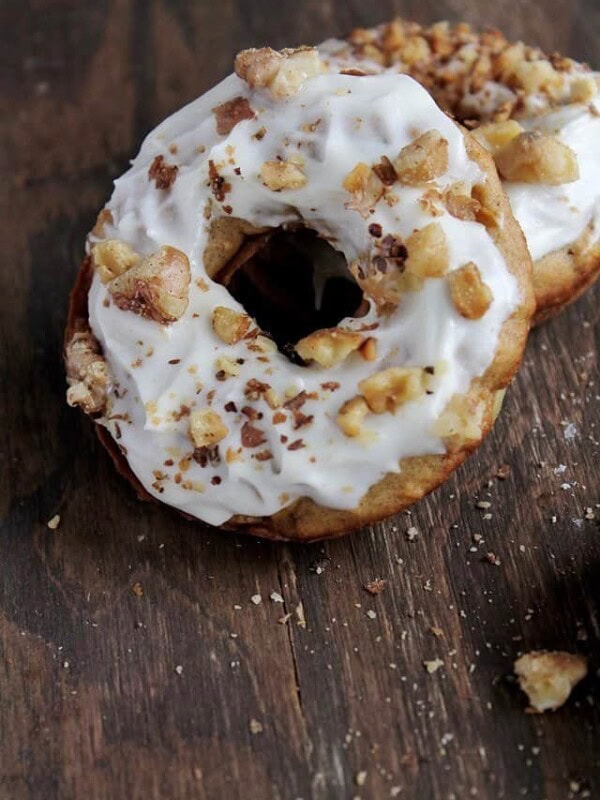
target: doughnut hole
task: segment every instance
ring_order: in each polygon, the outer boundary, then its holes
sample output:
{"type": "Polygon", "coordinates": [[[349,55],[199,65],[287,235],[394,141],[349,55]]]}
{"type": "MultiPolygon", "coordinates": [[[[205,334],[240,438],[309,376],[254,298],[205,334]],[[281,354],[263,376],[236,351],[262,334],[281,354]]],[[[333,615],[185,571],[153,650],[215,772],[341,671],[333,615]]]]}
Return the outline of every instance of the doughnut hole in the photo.
{"type": "Polygon", "coordinates": [[[350,273],[344,256],[314,231],[306,228],[285,229],[278,228],[255,236],[247,236],[242,246],[231,260],[214,275],[214,280],[226,286],[231,295],[243,306],[247,314],[255,319],[259,327],[274,340],[280,352],[295,364],[305,364],[293,348],[299,340],[320,329],[335,327],[343,318],[363,316],[369,308],[362,291],[350,273]]]}

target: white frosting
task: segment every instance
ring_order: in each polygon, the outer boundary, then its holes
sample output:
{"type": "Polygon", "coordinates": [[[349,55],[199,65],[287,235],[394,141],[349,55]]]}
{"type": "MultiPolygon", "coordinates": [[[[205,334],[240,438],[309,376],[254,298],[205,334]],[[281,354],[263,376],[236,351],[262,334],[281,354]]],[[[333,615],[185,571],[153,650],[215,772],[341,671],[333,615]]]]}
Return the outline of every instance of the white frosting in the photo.
{"type": "MultiPolygon", "coordinates": [[[[438,181],[442,189],[459,180],[470,184],[487,180],[476,164],[468,159],[461,132],[413,79],[392,73],[363,78],[330,73],[311,79],[294,97],[276,100],[266,90],[252,90],[234,75],[227,78],[214,89],[170,117],[148,136],[129,171],[117,181],[109,206],[115,223],[105,228],[105,237],[123,240],[145,255],[168,243],[188,254],[192,271],[188,310],[181,320],[167,327],[116,307],[96,275],[89,294],[90,325],[101,344],[115,380],[110,417],[102,421],[124,448],[130,467],[151,495],[210,523],[220,524],[235,514],[270,515],[304,495],[333,508],[355,508],[367,490],[389,472],[397,472],[402,457],[445,452],[444,444],[431,430],[453,394],[467,391],[473,378],[482,375],[495,357],[501,325],[519,304],[519,286],[484,226],[447,215],[435,217],[447,235],[452,270],[474,260],[494,296],[489,311],[478,321],[462,319],[452,305],[446,279],[427,280],[421,291],[406,293],[394,314],[380,318],[373,306],[363,319],[344,319],[339,326],[354,329],[376,322],[377,362],[368,362],[356,353],[331,369],[295,366],[276,350],[264,361],[243,342],[227,346],[212,332],[211,313],[217,305],[243,310],[225,287],[208,279],[202,262],[209,231],[203,212],[209,198],[208,163],[212,159],[232,188],[224,200],[235,215],[258,225],[278,226],[300,220],[330,241],[349,261],[367,256],[374,243],[367,225],[379,222],[384,232],[406,237],[433,220],[417,203],[424,190],[402,186],[396,206],[380,201],[368,220],[345,206],[351,198],[341,184],[358,162],[377,163],[383,154],[392,158],[420,133],[435,128],[449,141],[449,171],[438,181]],[[368,436],[348,439],[335,422],[340,405],[357,394],[358,381],[391,366],[447,364],[435,377],[434,393],[404,405],[394,414],[369,415],[365,423],[368,436]],[[225,404],[253,405],[264,417],[253,424],[265,432],[266,444],[256,449],[242,448],[241,459],[203,467],[189,458],[193,447],[188,437],[189,419],[179,416],[182,404],[194,409],[206,408],[212,391],[212,405],[230,430],[219,451],[239,450],[244,415],[224,411],[225,404]],[[249,404],[243,389],[250,378],[268,383],[280,396],[304,390],[317,395],[301,408],[313,421],[294,431],[292,414],[284,424],[271,424],[273,412],[263,399],[249,404]],[[307,182],[304,188],[274,192],[263,186],[259,171],[264,161],[302,156],[307,182]],[[213,108],[238,96],[247,97],[258,117],[238,123],[228,135],[217,135],[213,108]],[[180,168],[174,185],[167,191],[157,190],[147,171],[158,153],[180,168]],[[215,380],[215,360],[220,356],[244,360],[238,377],[215,380]],[[180,458],[188,456],[183,482],[175,483],[180,458]],[[274,458],[261,462],[252,456],[267,447],[274,458]],[[302,124],[321,121],[314,133],[302,133],[302,124]],[[323,382],[339,382],[335,392],[322,389],[323,382]],[[252,136],[263,126],[267,130],[261,141],[252,136]],[[300,438],[304,447],[290,450],[289,445],[300,438]],[[209,290],[203,290],[195,282],[202,277],[209,290]]],[[[220,204],[214,203],[214,216],[224,215],[220,204]]]]}
{"type": "MultiPolygon", "coordinates": [[[[600,116],[594,116],[588,108],[581,104],[570,104],[553,111],[527,119],[519,119],[520,124],[527,130],[535,130],[554,135],[573,150],[577,157],[580,177],[576,181],[556,186],[518,183],[504,183],[513,211],[523,230],[534,261],[577,240],[589,225],[593,225],[593,239],[600,237],[600,116]]],[[[593,104],[600,115],[600,102],[597,96],[593,104]]]]}
{"type": "MultiPolygon", "coordinates": [[[[593,240],[600,238],[600,118],[592,109],[600,115],[600,99],[598,95],[590,104],[566,104],[554,109],[550,108],[548,97],[542,94],[530,94],[523,98],[524,109],[518,113],[518,121],[527,130],[554,135],[573,150],[578,160],[580,177],[577,181],[557,186],[505,182],[514,215],[522,228],[534,261],[575,241],[589,225],[593,225],[593,240]]],[[[485,121],[505,102],[515,100],[515,92],[504,84],[490,81],[485,84],[479,92],[463,97],[461,105],[465,117],[472,115],[485,121]]],[[[357,59],[344,41],[331,39],[321,45],[321,51],[339,66],[356,66],[357,59]]],[[[572,72],[565,74],[564,98],[569,98],[571,83],[584,77],[600,78],[600,73],[591,72],[573,61],[572,72]]],[[[374,62],[361,60],[360,65],[373,72],[397,72],[398,66],[385,70],[374,62]]],[[[465,67],[461,60],[456,60],[457,73],[465,67]]],[[[453,61],[444,66],[446,71],[452,72],[453,61]]]]}

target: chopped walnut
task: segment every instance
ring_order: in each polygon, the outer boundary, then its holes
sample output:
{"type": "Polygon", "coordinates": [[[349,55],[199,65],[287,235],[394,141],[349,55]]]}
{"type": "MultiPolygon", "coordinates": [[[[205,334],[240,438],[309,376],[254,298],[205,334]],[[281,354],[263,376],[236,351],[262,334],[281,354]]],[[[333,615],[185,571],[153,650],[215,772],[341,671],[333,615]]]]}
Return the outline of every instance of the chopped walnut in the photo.
{"type": "Polygon", "coordinates": [[[301,340],[296,344],[295,349],[304,361],[314,361],[322,367],[328,368],[345,360],[350,353],[359,349],[363,342],[362,334],[352,331],[339,328],[332,328],[315,331],[301,340]]]}
{"type": "Polygon", "coordinates": [[[385,187],[382,181],[369,165],[365,163],[359,162],[345,178],[343,182],[343,188],[350,193],[353,197],[352,201],[346,205],[349,208],[358,211],[364,218],[368,217],[370,211],[383,196],[385,191],[385,187]]]}
{"type": "Polygon", "coordinates": [[[553,185],[558,185],[574,181],[579,178],[579,169],[576,155],[571,148],[554,137],[535,132],[521,134],[510,141],[495,155],[495,161],[499,172],[504,179],[511,182],[539,183],[553,185]]]}
{"type": "Polygon", "coordinates": [[[203,254],[203,260],[206,271],[209,277],[214,278],[231,260],[240,249],[247,238],[266,232],[268,228],[258,228],[245,220],[236,217],[222,216],[212,221],[210,227],[208,241],[203,254]]]}
{"type": "Polygon", "coordinates": [[[99,212],[94,226],[92,229],[91,233],[98,238],[103,238],[105,234],[105,226],[113,224],[113,217],[111,211],[105,208],[99,212]]]}
{"type": "Polygon", "coordinates": [[[570,86],[570,102],[575,103],[588,103],[598,94],[599,88],[597,80],[590,76],[585,76],[573,81],[570,86]]]}
{"type": "Polygon", "coordinates": [[[456,309],[461,316],[473,320],[481,318],[488,310],[493,299],[492,293],[489,287],[483,282],[479,269],[472,261],[452,272],[448,276],[452,301],[456,309]]]}
{"type": "Polygon", "coordinates": [[[189,260],[183,252],[170,246],[163,246],[162,248],[110,281],[107,285],[115,303],[121,310],[128,310],[163,324],[173,322],[181,318],[188,306],[188,295],[191,276],[189,260]]]}
{"type": "Polygon", "coordinates": [[[519,135],[524,132],[522,126],[515,120],[510,119],[484,124],[470,133],[477,141],[494,155],[507,144],[519,135]]]}
{"type": "Polygon", "coordinates": [[[100,351],[100,345],[89,329],[75,333],[65,347],[65,360],[68,386],[67,395],[67,401],[70,406],[80,406],[86,414],[98,414],[105,409],[111,378],[106,361],[100,351]]]}
{"type": "Polygon", "coordinates": [[[362,425],[365,418],[369,412],[369,408],[364,398],[360,396],[357,396],[344,403],[340,409],[336,420],[338,425],[345,435],[349,437],[354,437],[359,436],[362,430],[362,425]]]}
{"type": "Polygon", "coordinates": [[[215,371],[217,379],[224,380],[229,377],[237,377],[240,373],[240,365],[235,361],[225,356],[220,356],[215,363],[215,371]]]}
{"type": "Polygon", "coordinates": [[[176,179],[178,171],[178,165],[170,165],[165,162],[163,155],[157,155],[154,159],[149,169],[148,174],[149,179],[154,181],[157,189],[166,190],[172,186],[176,179]]]}
{"type": "Polygon", "coordinates": [[[247,335],[252,325],[252,320],[248,315],[241,313],[229,308],[221,306],[217,306],[213,311],[212,318],[212,326],[214,331],[221,340],[229,345],[237,343],[247,335]]]}
{"type": "Polygon", "coordinates": [[[389,412],[393,413],[402,405],[423,395],[425,391],[423,369],[416,367],[393,367],[374,374],[359,383],[359,391],[365,399],[371,411],[378,414],[389,412]]]}
{"type": "Polygon", "coordinates": [[[91,250],[91,255],[92,263],[99,276],[102,283],[107,283],[114,278],[122,274],[140,262],[141,258],[127,243],[119,240],[105,240],[94,245],[91,250]]]}
{"type": "Polygon", "coordinates": [[[482,435],[483,417],[486,406],[480,398],[469,394],[454,394],[442,414],[435,423],[432,431],[443,440],[448,452],[457,452],[467,444],[480,441],[482,435]]]}
{"type": "Polygon", "coordinates": [[[443,200],[447,210],[453,217],[466,221],[476,221],[482,205],[472,196],[471,189],[465,182],[460,181],[450,185],[443,195],[443,200]]]}
{"type": "Polygon", "coordinates": [[[446,236],[440,224],[436,222],[432,222],[419,230],[415,231],[408,239],[406,243],[408,254],[405,264],[406,273],[419,279],[438,278],[446,273],[449,263],[449,254],[446,236]]]}
{"type": "Polygon", "coordinates": [[[192,441],[197,448],[212,447],[226,437],[228,433],[228,429],[224,424],[219,414],[210,409],[205,409],[192,412],[190,417],[189,434],[192,441]]]}
{"type": "Polygon", "coordinates": [[[565,703],[575,685],[587,675],[587,661],[584,656],[560,651],[549,652],[541,651],[533,651],[523,655],[514,662],[514,670],[518,678],[521,689],[527,694],[532,712],[542,713],[549,710],[554,711],[565,703]]]}
{"type": "Polygon", "coordinates": [[[217,133],[221,135],[228,135],[236,125],[243,120],[254,119],[256,115],[246,98],[239,96],[212,109],[215,116],[217,133]]]}
{"type": "Polygon", "coordinates": [[[373,337],[368,337],[359,348],[360,353],[363,358],[367,361],[375,361],[377,357],[377,340],[373,337]]]}
{"type": "Polygon", "coordinates": [[[300,165],[290,161],[268,161],[263,164],[261,168],[261,175],[264,185],[273,191],[279,191],[287,189],[296,189],[301,188],[307,183],[307,178],[300,165]]]}
{"type": "Polygon", "coordinates": [[[522,60],[514,65],[513,76],[518,86],[529,93],[534,93],[543,92],[547,94],[551,97],[558,98],[564,89],[565,81],[564,75],[554,69],[554,67],[546,60],[539,59],[531,61],[522,60]]]}
{"type": "Polygon", "coordinates": [[[421,135],[410,144],[403,148],[393,163],[400,182],[409,185],[419,185],[431,181],[445,173],[448,167],[448,141],[436,130],[430,130],[421,135]]]}
{"type": "Polygon", "coordinates": [[[427,40],[421,36],[409,36],[400,50],[402,61],[406,64],[410,66],[426,61],[430,57],[431,50],[427,40]]]}
{"type": "Polygon", "coordinates": [[[268,88],[275,97],[282,98],[296,94],[307,80],[321,73],[322,66],[318,52],[315,48],[304,47],[279,51],[268,48],[244,50],[237,55],[235,61],[235,71],[238,76],[247,82],[251,88],[261,87],[268,88]]]}

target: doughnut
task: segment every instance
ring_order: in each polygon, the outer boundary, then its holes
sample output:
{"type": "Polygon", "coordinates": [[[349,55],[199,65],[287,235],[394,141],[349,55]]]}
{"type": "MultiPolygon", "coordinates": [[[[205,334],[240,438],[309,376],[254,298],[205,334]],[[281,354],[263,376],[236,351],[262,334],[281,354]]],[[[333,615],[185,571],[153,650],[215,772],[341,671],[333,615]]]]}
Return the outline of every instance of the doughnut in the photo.
{"type": "Polygon", "coordinates": [[[322,53],[344,67],[360,67],[366,71],[399,70],[414,77],[431,92],[440,106],[473,131],[477,139],[492,153],[516,218],[525,234],[534,264],[534,288],[537,305],[535,323],[551,317],[582,294],[600,275],[600,74],[587,66],[554,53],[550,56],[521,42],[509,43],[497,29],[476,34],[468,24],[437,23],[428,27],[398,19],[373,29],[354,31],[346,41],[330,40],[321,46],[322,53]]]}
{"type": "Polygon", "coordinates": [[[194,519],[271,538],[305,540],[337,535],[400,511],[440,484],[483,439],[499,409],[504,389],[520,363],[534,308],[530,257],[488,152],[435,104],[429,93],[409,76],[393,73],[369,75],[328,65],[315,48],[276,51],[266,48],[239,53],[233,75],[162,123],[147,137],[129,170],[115,182],[114,192],[87,239],[86,254],[72,294],[65,340],[68,403],[88,413],[119,469],[143,496],[166,503],[194,519]]]}

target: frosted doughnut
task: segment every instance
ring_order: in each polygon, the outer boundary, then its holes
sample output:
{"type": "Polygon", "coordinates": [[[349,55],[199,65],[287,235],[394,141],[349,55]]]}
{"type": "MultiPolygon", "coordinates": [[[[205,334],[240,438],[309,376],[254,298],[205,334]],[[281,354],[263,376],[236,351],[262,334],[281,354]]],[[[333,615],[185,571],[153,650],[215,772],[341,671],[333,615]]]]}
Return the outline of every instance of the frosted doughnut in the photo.
{"type": "Polygon", "coordinates": [[[359,66],[367,71],[398,70],[411,75],[430,90],[439,104],[467,126],[476,129],[474,135],[494,156],[515,216],[524,231],[534,264],[534,287],[537,303],[536,322],[544,320],[578,297],[600,275],[600,74],[573,60],[556,54],[550,56],[521,42],[510,43],[495,29],[476,34],[467,24],[451,25],[444,21],[428,27],[399,20],[368,30],[356,30],[345,42],[331,40],[323,44],[322,53],[341,66],[359,66]]]}
{"type": "Polygon", "coordinates": [[[390,73],[366,77],[329,68],[312,48],[246,51],[236,59],[236,73],[162,123],[147,138],[129,170],[116,182],[114,192],[88,239],[87,254],[73,294],[65,350],[69,387],[66,399],[95,418],[101,438],[138,491],[208,523],[246,529],[273,538],[308,539],[335,535],[400,510],[438,485],[477,446],[492,424],[502,392],[520,362],[533,307],[528,253],[488,154],[438,108],[428,93],[410,77],[390,73]]]}

